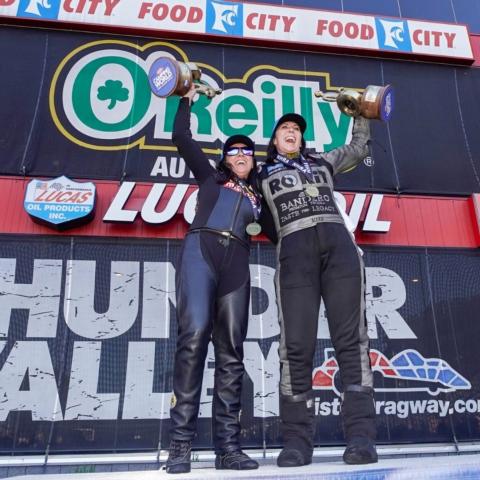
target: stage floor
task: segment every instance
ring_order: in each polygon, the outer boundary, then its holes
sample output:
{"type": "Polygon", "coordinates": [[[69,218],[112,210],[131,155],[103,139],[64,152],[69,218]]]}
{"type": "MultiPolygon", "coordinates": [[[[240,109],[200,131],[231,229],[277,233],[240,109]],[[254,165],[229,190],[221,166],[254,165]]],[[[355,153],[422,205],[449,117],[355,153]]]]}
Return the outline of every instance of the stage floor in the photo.
{"type": "Polygon", "coordinates": [[[37,471],[24,475],[8,475],[9,478],[20,480],[155,480],[161,478],[199,480],[220,480],[235,479],[266,480],[274,479],[289,480],[305,480],[309,479],[328,480],[470,480],[480,479],[480,454],[464,453],[460,454],[442,454],[388,458],[381,458],[377,464],[361,466],[347,466],[338,458],[330,459],[317,457],[311,465],[297,468],[277,468],[274,457],[261,459],[259,470],[238,472],[215,470],[213,461],[204,460],[193,462],[190,474],[168,475],[163,468],[146,464],[142,467],[139,463],[132,469],[132,464],[98,465],[95,472],[89,472],[88,468],[78,469],[76,474],[59,466],[57,474],[52,472],[52,467],[42,471],[37,466],[37,471]]]}

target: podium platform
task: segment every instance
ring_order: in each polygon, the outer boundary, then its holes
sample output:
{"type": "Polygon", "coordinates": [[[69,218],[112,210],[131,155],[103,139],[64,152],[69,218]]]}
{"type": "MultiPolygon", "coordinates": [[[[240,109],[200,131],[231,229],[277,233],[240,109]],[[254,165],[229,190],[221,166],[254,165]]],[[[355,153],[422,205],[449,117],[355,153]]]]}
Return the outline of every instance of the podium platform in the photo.
{"type": "Polygon", "coordinates": [[[341,459],[342,448],[328,448],[316,449],[313,464],[296,468],[278,468],[275,461],[279,451],[247,451],[260,462],[260,469],[251,471],[219,471],[214,468],[214,457],[212,452],[196,453],[190,474],[168,475],[163,468],[165,451],[157,461],[150,455],[137,454],[118,456],[62,456],[50,457],[46,464],[34,465],[34,458],[25,457],[24,466],[19,458],[16,465],[5,466],[6,458],[0,458],[0,478],[9,478],[17,480],[156,480],[160,479],[181,480],[223,480],[238,479],[261,480],[385,480],[476,480],[480,478],[480,444],[471,444],[460,448],[447,445],[398,447],[392,446],[379,447],[379,463],[360,466],[345,465],[341,459]],[[112,457],[118,457],[113,464],[112,457]]]}

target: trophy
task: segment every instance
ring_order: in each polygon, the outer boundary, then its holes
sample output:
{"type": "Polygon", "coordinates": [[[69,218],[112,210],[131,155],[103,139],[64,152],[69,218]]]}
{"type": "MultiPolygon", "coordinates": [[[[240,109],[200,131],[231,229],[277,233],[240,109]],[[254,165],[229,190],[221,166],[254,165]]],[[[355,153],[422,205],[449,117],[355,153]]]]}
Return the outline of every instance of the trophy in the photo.
{"type": "Polygon", "coordinates": [[[151,90],[156,95],[163,98],[172,95],[184,96],[190,89],[193,82],[197,93],[203,94],[210,98],[222,92],[222,90],[214,88],[201,80],[201,69],[194,63],[184,63],[168,57],[160,57],[154,61],[149,70],[148,78],[151,90]]]}
{"type": "Polygon", "coordinates": [[[393,87],[389,84],[385,86],[370,85],[361,93],[356,90],[340,88],[338,92],[326,92],[318,91],[313,94],[317,97],[320,97],[329,102],[336,102],[340,110],[348,116],[362,116],[369,119],[379,119],[383,121],[388,121],[393,110],[394,100],[394,94],[393,87]]]}

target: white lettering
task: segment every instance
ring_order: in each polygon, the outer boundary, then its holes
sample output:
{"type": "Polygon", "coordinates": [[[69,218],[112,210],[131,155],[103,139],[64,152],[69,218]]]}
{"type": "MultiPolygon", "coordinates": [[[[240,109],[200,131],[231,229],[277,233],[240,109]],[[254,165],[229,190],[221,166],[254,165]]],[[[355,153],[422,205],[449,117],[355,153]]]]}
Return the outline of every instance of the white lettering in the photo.
{"type": "Polygon", "coordinates": [[[278,342],[272,342],[271,346],[266,358],[263,355],[258,342],[246,341],[244,345],[245,356],[244,360],[245,368],[254,386],[253,394],[254,404],[254,416],[263,418],[265,417],[278,416],[278,388],[280,377],[279,375],[278,342]]]}
{"type": "Polygon", "coordinates": [[[27,330],[27,337],[55,337],[56,333],[60,303],[60,293],[62,274],[62,260],[35,260],[33,267],[33,276],[31,284],[21,284],[15,283],[16,260],[3,258],[0,261],[0,339],[8,336],[11,313],[12,309],[25,309],[29,311],[27,330]]]}
{"type": "Polygon", "coordinates": [[[72,331],[81,336],[92,339],[104,339],[117,337],[125,333],[135,322],[138,312],[139,282],[139,262],[111,262],[110,287],[110,298],[108,310],[101,312],[96,311],[94,305],[96,286],[95,278],[96,262],[92,261],[70,260],[67,264],[65,287],[64,315],[66,323],[72,331]]]}
{"type": "Polygon", "coordinates": [[[162,419],[169,418],[170,404],[172,392],[167,392],[157,393],[153,392],[153,382],[155,366],[155,342],[129,342],[128,349],[128,361],[125,385],[124,398],[124,404],[122,416],[123,419],[162,419]]]}
{"type": "Polygon", "coordinates": [[[366,312],[368,323],[368,333],[370,338],[374,339],[378,338],[376,321],[377,319],[389,338],[396,339],[417,338],[415,334],[408,325],[397,310],[403,306],[406,300],[406,290],[405,285],[401,277],[391,270],[378,267],[366,268],[367,273],[366,278],[366,312]]]}
{"type": "Polygon", "coordinates": [[[119,393],[98,393],[98,388],[102,342],[78,342],[74,342],[70,379],[68,393],[67,403],[65,411],[65,420],[112,420],[118,418],[119,397],[119,393]]]}
{"type": "Polygon", "coordinates": [[[62,420],[62,414],[54,371],[47,342],[43,341],[17,341],[13,346],[0,372],[0,421],[5,421],[10,411],[31,411],[32,421],[51,421],[62,420]]]}

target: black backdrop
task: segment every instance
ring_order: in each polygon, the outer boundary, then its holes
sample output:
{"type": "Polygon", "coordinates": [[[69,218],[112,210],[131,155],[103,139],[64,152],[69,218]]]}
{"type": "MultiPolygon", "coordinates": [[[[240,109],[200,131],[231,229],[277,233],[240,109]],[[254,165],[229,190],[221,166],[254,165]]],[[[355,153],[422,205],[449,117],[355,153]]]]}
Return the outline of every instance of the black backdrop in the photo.
{"type": "MultiPolygon", "coordinates": [[[[331,85],[363,88],[369,84],[393,84],[396,92],[396,109],[389,125],[373,122],[372,161],[338,180],[339,190],[466,195],[480,190],[480,145],[478,108],[474,99],[480,95],[480,69],[474,68],[294,52],[176,42],[148,47],[149,39],[129,37],[120,38],[76,33],[0,27],[0,52],[4,74],[0,77],[0,174],[54,177],[63,174],[78,178],[119,180],[123,179],[176,182],[188,180],[188,173],[170,168],[177,155],[164,128],[171,124],[177,98],[170,98],[169,109],[163,109],[161,102],[153,103],[141,73],[144,60],[153,52],[160,51],[204,64],[202,71],[226,90],[225,99],[231,95],[248,96],[259,109],[265,99],[274,97],[261,91],[258,79],[271,76],[272,85],[288,89],[289,81],[295,90],[290,98],[287,91],[282,105],[276,103],[273,116],[262,116],[259,110],[256,120],[242,121],[245,105],[222,103],[209,120],[214,123],[230,110],[230,132],[251,133],[241,126],[247,123],[255,132],[260,161],[274,121],[284,110],[312,108],[315,120],[316,135],[327,135],[317,106],[307,93],[300,94],[301,82],[315,82],[325,88],[322,72],[328,74],[331,85]],[[142,117],[142,128],[117,140],[95,138],[87,131],[80,132],[66,116],[68,96],[63,90],[66,77],[84,56],[114,48],[132,57],[138,68],[132,73],[138,93],[133,104],[138,109],[145,107],[145,101],[156,112],[155,116],[142,117]],[[159,156],[168,168],[160,173],[152,173],[159,156]],[[241,80],[249,72],[247,81],[241,80]]],[[[134,107],[125,118],[120,91],[110,113],[127,128],[139,126],[139,117],[134,115],[134,107]]],[[[213,159],[218,159],[218,149],[228,132],[217,135],[198,135],[194,124],[194,133],[213,159]]],[[[335,146],[335,142],[315,141],[309,146],[321,150],[335,146]]],[[[118,80],[118,75],[107,65],[103,80],[118,80]]],[[[200,110],[210,108],[210,101],[203,98],[196,107],[200,110]]],[[[200,126],[208,133],[209,125],[203,119],[200,126]]],[[[88,95],[77,99],[77,104],[88,99],[88,95]]],[[[324,120],[333,116],[328,108],[324,120]]],[[[347,122],[334,118],[337,124],[347,122]]]]}
{"type": "MultiPolygon", "coordinates": [[[[81,238],[30,238],[10,236],[0,239],[0,331],[0,448],[4,453],[49,452],[154,450],[168,445],[168,416],[176,335],[172,277],[179,246],[178,241],[105,240],[81,238]],[[154,305],[156,315],[148,317],[154,305]]],[[[389,362],[396,356],[404,356],[395,364],[399,375],[388,376],[391,363],[383,374],[374,366],[380,443],[414,442],[470,441],[480,439],[480,417],[478,355],[480,292],[480,254],[473,250],[364,247],[367,270],[367,306],[372,350],[381,353],[389,362]],[[421,359],[414,377],[405,368],[406,351],[421,359]],[[430,368],[427,382],[421,375],[430,368]]],[[[274,248],[256,244],[252,251],[252,312],[245,350],[246,373],[244,385],[242,417],[242,443],[249,447],[278,446],[278,329],[273,290],[274,248]]],[[[343,440],[338,412],[339,398],[333,383],[327,390],[316,390],[317,422],[316,443],[322,445],[342,444],[343,440]]],[[[213,358],[208,356],[196,447],[211,448],[210,410],[213,358]]],[[[325,360],[325,350],[331,347],[321,319],[314,365],[319,368],[325,360]]]]}

